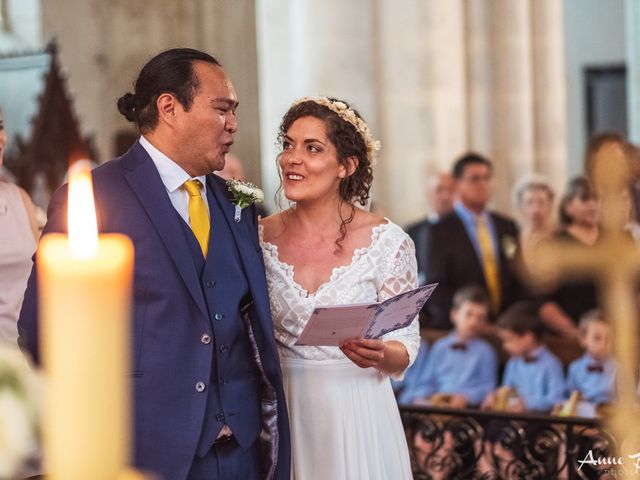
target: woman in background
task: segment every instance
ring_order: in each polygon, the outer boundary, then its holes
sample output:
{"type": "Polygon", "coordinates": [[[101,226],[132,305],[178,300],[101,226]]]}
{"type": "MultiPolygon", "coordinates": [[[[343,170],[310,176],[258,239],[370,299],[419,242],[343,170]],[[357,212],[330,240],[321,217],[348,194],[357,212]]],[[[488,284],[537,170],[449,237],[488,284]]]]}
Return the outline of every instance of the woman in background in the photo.
{"type": "MultiPolygon", "coordinates": [[[[34,209],[28,194],[23,190],[14,184],[0,180],[0,343],[15,345],[17,340],[17,321],[27,281],[32,265],[32,257],[36,249],[36,242],[39,234],[34,209]]],[[[7,140],[2,112],[0,110],[0,166],[2,165],[5,146],[7,140]]]]}
{"type": "Polygon", "coordinates": [[[525,264],[529,264],[533,250],[540,241],[550,238],[554,234],[555,226],[553,215],[554,192],[547,180],[542,175],[534,174],[524,177],[516,183],[513,194],[514,200],[519,214],[520,244],[525,264]]]}
{"type": "MultiPolygon", "coordinates": [[[[591,182],[585,177],[575,177],[570,181],[560,204],[560,230],[556,233],[555,238],[568,243],[590,247],[594,246],[598,240],[600,233],[600,213],[599,204],[591,182]]],[[[545,324],[557,333],[563,336],[579,339],[578,321],[584,313],[597,307],[597,292],[593,281],[572,281],[561,284],[540,309],[540,315],[545,324]]]]}

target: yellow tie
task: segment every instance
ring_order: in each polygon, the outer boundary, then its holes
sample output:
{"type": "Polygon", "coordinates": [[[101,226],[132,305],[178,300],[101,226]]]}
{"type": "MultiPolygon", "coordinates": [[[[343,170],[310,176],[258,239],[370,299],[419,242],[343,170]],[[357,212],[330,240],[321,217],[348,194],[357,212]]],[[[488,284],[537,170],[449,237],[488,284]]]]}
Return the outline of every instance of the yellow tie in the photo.
{"type": "Polygon", "coordinates": [[[499,275],[493,242],[485,217],[482,216],[477,218],[477,233],[478,241],[482,258],[482,265],[490,299],[493,313],[497,314],[501,305],[501,289],[499,275]]]}
{"type": "Polygon", "coordinates": [[[191,228],[199,243],[205,258],[207,256],[210,226],[209,218],[204,201],[200,193],[201,183],[197,180],[188,180],[183,185],[189,196],[189,200],[188,209],[191,228]]]}

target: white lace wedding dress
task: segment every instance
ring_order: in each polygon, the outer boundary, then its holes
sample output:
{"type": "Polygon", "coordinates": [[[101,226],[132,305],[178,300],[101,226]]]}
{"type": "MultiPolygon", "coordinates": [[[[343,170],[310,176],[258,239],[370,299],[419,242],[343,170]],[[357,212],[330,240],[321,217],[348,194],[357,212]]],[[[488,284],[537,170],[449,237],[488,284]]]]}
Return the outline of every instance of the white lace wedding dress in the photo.
{"type": "MultiPolygon", "coordinates": [[[[355,365],[336,347],[294,346],[316,305],[354,304],[380,301],[417,286],[417,269],[413,243],[401,228],[389,221],[372,229],[370,245],[355,251],[350,264],[333,270],[331,277],[311,294],[295,282],[293,267],[279,260],[277,246],[261,240],[276,336],[282,366],[292,434],[292,480],[412,479],[407,444],[389,378],[374,368],[361,369],[355,365]]],[[[406,346],[412,364],[419,348],[419,328],[417,319],[408,327],[388,334],[382,338],[398,340],[406,346]]]]}

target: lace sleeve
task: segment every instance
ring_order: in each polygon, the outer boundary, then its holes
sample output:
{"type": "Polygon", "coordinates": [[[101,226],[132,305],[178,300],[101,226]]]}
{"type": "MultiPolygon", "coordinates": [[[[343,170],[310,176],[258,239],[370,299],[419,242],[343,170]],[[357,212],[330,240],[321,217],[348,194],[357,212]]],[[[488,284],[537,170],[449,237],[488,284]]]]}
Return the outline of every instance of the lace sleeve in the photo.
{"type": "MultiPolygon", "coordinates": [[[[383,277],[382,287],[379,293],[379,300],[382,301],[401,293],[418,287],[417,264],[413,241],[403,232],[403,241],[389,252],[387,265],[383,277]]],[[[420,337],[418,316],[409,326],[389,333],[383,336],[383,340],[395,340],[401,342],[406,347],[409,358],[409,367],[415,361],[420,343],[420,337]]],[[[395,380],[403,380],[405,371],[390,376],[395,380]]]]}

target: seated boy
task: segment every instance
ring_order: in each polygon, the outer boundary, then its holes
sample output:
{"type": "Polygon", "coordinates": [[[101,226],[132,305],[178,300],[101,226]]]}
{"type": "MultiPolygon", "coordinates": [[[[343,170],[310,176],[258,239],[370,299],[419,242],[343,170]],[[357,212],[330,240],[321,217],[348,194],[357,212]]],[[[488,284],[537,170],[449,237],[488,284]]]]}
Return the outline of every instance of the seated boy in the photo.
{"type": "Polygon", "coordinates": [[[401,380],[391,380],[393,390],[396,396],[396,399],[399,404],[409,404],[414,397],[414,390],[418,385],[420,380],[420,376],[426,367],[426,363],[429,347],[427,343],[424,339],[421,339],[420,345],[416,359],[414,362],[405,372],[404,378],[401,380]]]}
{"type": "Polygon", "coordinates": [[[429,399],[436,403],[456,408],[479,405],[486,394],[495,388],[497,380],[497,356],[490,343],[479,337],[487,321],[488,311],[488,298],[484,290],[477,287],[467,287],[457,291],[453,298],[453,307],[449,315],[455,328],[450,334],[434,343],[427,357],[426,365],[412,392],[409,401],[416,403],[425,402],[429,399]]]}
{"type": "Polygon", "coordinates": [[[503,409],[515,412],[521,412],[526,410],[541,411],[548,411],[563,398],[565,385],[562,364],[542,343],[543,324],[537,314],[538,306],[531,302],[520,302],[513,305],[498,318],[498,332],[504,349],[510,356],[505,368],[502,386],[511,388],[515,394],[504,406],[497,405],[497,392],[491,392],[484,400],[482,407],[492,409],[503,409]]]}
{"type": "Polygon", "coordinates": [[[579,326],[582,344],[585,349],[585,354],[570,364],[567,379],[567,391],[569,395],[575,391],[580,392],[582,399],[594,405],[613,402],[615,393],[615,378],[616,366],[611,354],[611,347],[609,335],[609,327],[598,310],[592,310],[585,313],[580,320],[579,326]]]}

